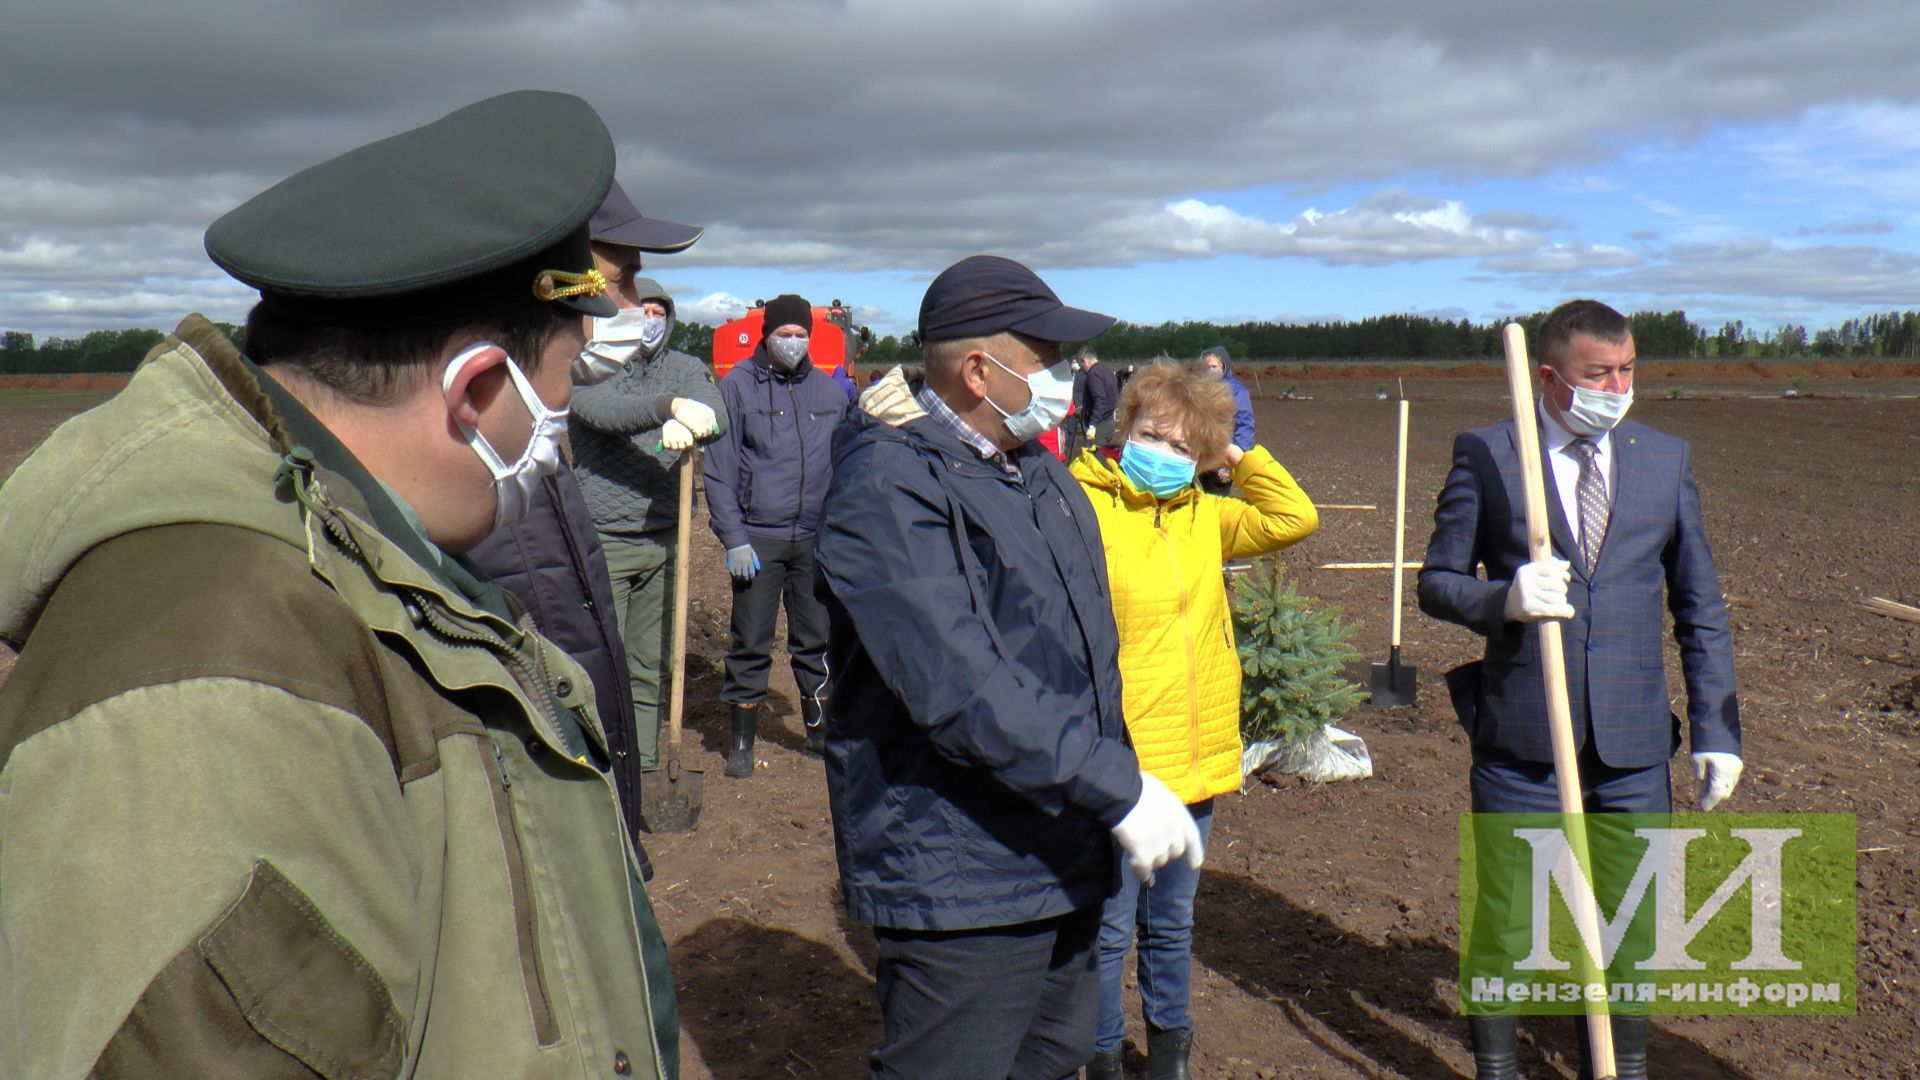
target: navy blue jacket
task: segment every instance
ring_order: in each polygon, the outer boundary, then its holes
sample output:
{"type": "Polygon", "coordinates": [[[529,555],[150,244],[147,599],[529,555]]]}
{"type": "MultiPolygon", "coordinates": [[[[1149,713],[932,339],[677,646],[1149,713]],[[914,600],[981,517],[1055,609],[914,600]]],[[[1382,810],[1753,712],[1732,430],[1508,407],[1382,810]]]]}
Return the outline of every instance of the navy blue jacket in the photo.
{"type": "Polygon", "coordinates": [[[840,872],[849,915],[856,921],[904,929],[942,930],[1005,926],[1043,919],[1103,902],[1116,885],[1119,864],[1109,830],[1138,802],[1141,780],[1122,720],[1117,636],[1097,522],[1080,486],[1050,453],[1030,442],[1013,453],[1024,475],[1018,480],[987,461],[928,416],[908,420],[896,429],[854,409],[836,432],[834,474],[816,547],[822,593],[832,617],[826,766],[840,872]]]}
{"type": "Polygon", "coordinates": [[[640,829],[636,760],[631,755],[635,713],[605,556],[575,473],[562,461],[555,475],[547,477],[536,491],[526,520],[495,531],[463,556],[473,568],[515,596],[527,610],[540,632],[581,664],[592,680],[599,719],[615,762],[613,770],[621,808],[631,835],[640,829]]]}
{"type": "Polygon", "coordinates": [[[766,354],[764,340],[747,359],[735,365],[719,385],[728,420],[722,434],[706,446],[705,468],[710,524],[725,549],[748,544],[750,534],[800,541],[814,536],[828,488],[834,429],[849,407],[844,389],[805,360],[791,372],[779,370],[766,354]]]}
{"type": "Polygon", "coordinates": [[[1251,450],[1256,444],[1255,422],[1250,392],[1234,372],[1233,361],[1229,350],[1223,346],[1214,346],[1201,353],[1203,359],[1210,354],[1217,356],[1222,362],[1222,377],[1232,393],[1235,404],[1235,412],[1232,442],[1242,450],[1251,450]]]}
{"type": "MultiPolygon", "coordinates": [[[[1573,569],[1567,596],[1576,616],[1563,624],[1563,650],[1576,743],[1592,739],[1601,761],[1616,768],[1642,768],[1667,761],[1679,744],[1664,669],[1665,613],[1671,612],[1686,685],[1692,750],[1740,753],[1740,732],[1732,652],[1725,606],[1705,534],[1686,442],[1628,420],[1612,432],[1612,510],[1596,566],[1585,566],[1554,488],[1551,465],[1541,451],[1553,548],[1573,569]]],[[[1529,559],[1515,426],[1509,421],[1457,435],[1453,468],[1438,499],[1434,530],[1419,577],[1419,607],[1429,615],[1471,628],[1487,638],[1484,660],[1448,674],[1454,704],[1476,750],[1522,761],[1552,762],[1536,624],[1504,621],[1504,604],[1515,570],[1529,559]],[[1484,564],[1486,580],[1474,575],[1484,564]]]]}
{"type": "Polygon", "coordinates": [[[859,387],[853,376],[849,374],[845,364],[835,369],[831,376],[833,380],[846,394],[850,405],[856,403],[859,395],[859,387]]]}
{"type": "Polygon", "coordinates": [[[1104,424],[1114,419],[1120,393],[1118,373],[1107,362],[1099,361],[1084,370],[1083,396],[1085,408],[1082,423],[1088,427],[1097,424],[1104,424]]]}

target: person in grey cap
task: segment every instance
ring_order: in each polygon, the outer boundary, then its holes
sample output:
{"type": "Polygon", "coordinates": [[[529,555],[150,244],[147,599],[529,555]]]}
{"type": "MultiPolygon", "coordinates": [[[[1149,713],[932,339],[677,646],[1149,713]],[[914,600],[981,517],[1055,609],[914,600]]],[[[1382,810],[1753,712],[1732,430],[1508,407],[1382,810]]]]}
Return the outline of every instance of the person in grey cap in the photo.
{"type": "Polygon", "coordinates": [[[558,464],[583,317],[616,313],[590,254],[587,222],[612,182],[613,140],[591,106],[571,95],[524,91],[492,98],[298,172],[218,219],[205,235],[211,260],[261,295],[248,319],[245,357],[204,317],[188,316],[113,400],[59,428],[20,465],[0,494],[0,633],[22,652],[0,695],[0,941],[0,1075],[37,1078],[596,1075],[664,1077],[678,1072],[671,979],[610,775],[610,758],[587,674],[463,556],[492,531],[519,523],[558,464]]]}
{"type": "Polygon", "coordinates": [[[595,255],[620,283],[615,293],[624,310],[613,320],[599,321],[582,357],[610,376],[579,388],[573,400],[575,468],[609,571],[633,719],[629,760],[630,791],[637,795],[639,773],[657,764],[659,727],[672,664],[684,659],[667,655],[674,602],[673,591],[680,462],[688,449],[715,436],[725,422],[721,396],[705,361],[669,346],[676,308],[670,295],[655,279],[638,276],[642,251],[682,250],[699,237],[699,230],[644,218],[627,202],[623,211],[596,217],[595,255]]]}
{"type": "Polygon", "coordinates": [[[835,434],[833,475],[815,548],[831,622],[825,763],[842,886],[849,916],[874,927],[879,949],[876,980],[886,1035],[869,1059],[874,1077],[1053,1079],[1072,1075],[1093,1056],[1098,989],[1094,952],[1102,905],[1116,884],[1120,857],[1144,880],[1173,858],[1201,865],[1201,841],[1181,801],[1138,765],[1122,723],[1117,637],[1097,522],[1080,484],[1034,438],[1065,416],[1072,385],[1060,343],[1089,340],[1114,320],[1064,305],[1031,270],[1009,259],[976,255],[947,268],[928,286],[919,317],[926,381],[911,386],[898,369],[869,391],[835,434]]]}

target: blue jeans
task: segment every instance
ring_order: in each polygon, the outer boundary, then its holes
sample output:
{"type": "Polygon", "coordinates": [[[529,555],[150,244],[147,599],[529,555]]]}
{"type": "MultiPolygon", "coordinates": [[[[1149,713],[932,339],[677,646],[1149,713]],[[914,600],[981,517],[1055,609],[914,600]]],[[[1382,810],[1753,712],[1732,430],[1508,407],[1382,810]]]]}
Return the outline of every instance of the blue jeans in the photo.
{"type": "MultiPolygon", "coordinates": [[[[1105,902],[1099,939],[1100,1015],[1095,1047],[1099,1052],[1117,1050],[1123,1043],[1125,1020],[1122,1008],[1123,969],[1127,951],[1138,940],[1138,974],[1143,1013],[1150,1030],[1191,1030],[1194,1025],[1189,1011],[1194,900],[1200,874],[1183,859],[1158,869],[1152,886],[1145,886],[1123,865],[1119,890],[1105,902]]],[[[1188,806],[1204,844],[1210,836],[1212,799],[1188,806]]]]}

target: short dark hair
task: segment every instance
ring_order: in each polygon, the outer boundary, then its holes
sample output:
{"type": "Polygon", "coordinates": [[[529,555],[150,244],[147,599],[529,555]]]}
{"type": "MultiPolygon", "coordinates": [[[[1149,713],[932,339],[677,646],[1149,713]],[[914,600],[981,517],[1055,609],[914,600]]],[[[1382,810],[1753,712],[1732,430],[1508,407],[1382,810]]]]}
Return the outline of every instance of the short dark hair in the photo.
{"type": "Polygon", "coordinates": [[[984,336],[946,340],[926,343],[922,346],[923,364],[926,375],[938,381],[949,377],[967,355],[976,350],[992,354],[1003,340],[1019,342],[1045,360],[1050,350],[1058,350],[1058,344],[1015,331],[1007,330],[984,336]]]}
{"type": "Polygon", "coordinates": [[[411,381],[435,363],[448,343],[458,336],[498,344],[529,376],[538,370],[547,345],[569,324],[578,325],[582,315],[562,305],[547,303],[528,305],[485,321],[398,329],[375,329],[324,325],[293,320],[261,303],[249,312],[244,339],[248,357],[258,364],[284,364],[340,396],[360,404],[377,405],[394,401],[411,381]]]}
{"type": "Polygon", "coordinates": [[[1615,309],[1596,300],[1577,299],[1561,304],[1548,314],[1537,332],[1535,349],[1539,360],[1557,364],[1575,334],[1583,334],[1608,343],[1617,343],[1625,340],[1631,333],[1629,320],[1615,309]]]}

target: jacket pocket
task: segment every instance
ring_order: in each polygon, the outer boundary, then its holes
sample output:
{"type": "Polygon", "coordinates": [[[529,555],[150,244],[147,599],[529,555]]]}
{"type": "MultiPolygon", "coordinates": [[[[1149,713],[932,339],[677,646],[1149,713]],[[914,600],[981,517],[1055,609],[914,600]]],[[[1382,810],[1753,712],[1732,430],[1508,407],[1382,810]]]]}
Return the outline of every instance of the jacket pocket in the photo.
{"type": "Polygon", "coordinates": [[[535,1036],[541,1046],[552,1046],[559,1040],[559,1032],[545,978],[532,886],[507,778],[497,745],[490,736],[482,736],[488,745],[482,752],[504,850],[511,895],[521,972],[535,1036]]]}
{"type": "Polygon", "coordinates": [[[383,981],[363,957],[328,924],[309,898],[267,861],[260,860],[240,897],[156,976],[97,1059],[90,1076],[104,1080],[166,1076],[243,1076],[260,1080],[321,1077],[327,1080],[370,1080],[395,1076],[404,1061],[405,1029],[383,981]]]}

